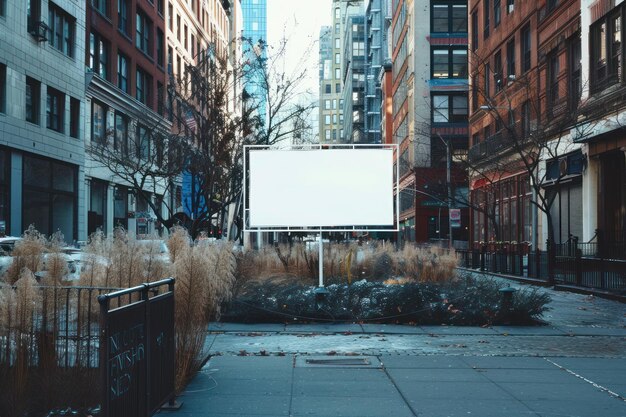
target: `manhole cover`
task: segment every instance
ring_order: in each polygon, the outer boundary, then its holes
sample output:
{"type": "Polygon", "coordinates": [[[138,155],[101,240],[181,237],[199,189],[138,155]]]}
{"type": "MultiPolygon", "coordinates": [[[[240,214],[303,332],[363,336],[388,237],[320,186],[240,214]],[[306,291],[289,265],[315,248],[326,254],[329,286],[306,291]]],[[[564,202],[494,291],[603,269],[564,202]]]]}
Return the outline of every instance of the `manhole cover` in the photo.
{"type": "Polygon", "coordinates": [[[358,357],[342,356],[335,357],[321,356],[296,356],[296,367],[318,368],[322,367],[365,368],[378,368],[382,366],[378,358],[371,356],[362,356],[358,357]]]}

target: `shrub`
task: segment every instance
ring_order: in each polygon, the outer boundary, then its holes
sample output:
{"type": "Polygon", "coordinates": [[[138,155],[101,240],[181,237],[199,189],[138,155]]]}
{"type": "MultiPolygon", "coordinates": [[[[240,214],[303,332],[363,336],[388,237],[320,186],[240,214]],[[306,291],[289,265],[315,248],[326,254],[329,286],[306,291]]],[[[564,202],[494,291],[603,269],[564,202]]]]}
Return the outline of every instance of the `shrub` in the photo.
{"type": "Polygon", "coordinates": [[[409,282],[389,284],[362,280],[351,285],[335,284],[327,286],[329,293],[321,306],[316,305],[314,287],[271,280],[249,282],[225,308],[223,319],[227,321],[256,322],[290,322],[294,320],[313,321],[372,321],[386,323],[446,324],[459,325],[486,325],[502,323],[526,324],[535,322],[546,309],[546,305],[550,300],[548,295],[532,290],[525,290],[515,293],[510,314],[506,316],[500,313],[502,295],[498,292],[502,285],[494,281],[466,278],[444,282],[409,282]]]}

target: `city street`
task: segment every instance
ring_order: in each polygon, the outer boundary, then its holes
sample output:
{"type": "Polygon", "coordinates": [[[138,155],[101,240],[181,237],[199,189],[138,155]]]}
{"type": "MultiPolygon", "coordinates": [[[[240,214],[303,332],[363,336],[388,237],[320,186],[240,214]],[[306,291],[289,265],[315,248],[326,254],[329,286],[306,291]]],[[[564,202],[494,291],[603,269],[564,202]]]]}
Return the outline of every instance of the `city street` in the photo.
{"type": "Polygon", "coordinates": [[[591,416],[620,417],[626,415],[626,319],[624,304],[588,296],[542,289],[554,298],[545,317],[546,325],[530,327],[494,327],[404,326],[369,324],[251,324],[213,323],[207,341],[210,359],[179,399],[184,404],[175,416],[373,416],[420,416],[424,417],[497,416],[587,417],[591,416]]]}

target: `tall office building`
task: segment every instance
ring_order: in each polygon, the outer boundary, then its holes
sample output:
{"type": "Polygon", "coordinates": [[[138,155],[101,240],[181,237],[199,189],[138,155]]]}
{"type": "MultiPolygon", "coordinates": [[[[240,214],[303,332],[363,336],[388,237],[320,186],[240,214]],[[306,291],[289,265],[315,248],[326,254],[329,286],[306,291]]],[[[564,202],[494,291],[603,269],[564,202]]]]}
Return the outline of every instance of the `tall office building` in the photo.
{"type": "Polygon", "coordinates": [[[365,16],[361,14],[346,15],[344,38],[344,44],[342,65],[343,87],[342,96],[344,120],[343,122],[344,142],[349,143],[367,143],[368,139],[365,130],[365,116],[364,112],[366,59],[365,52],[365,16]]]}
{"type": "MultiPolygon", "coordinates": [[[[258,48],[258,45],[263,44],[267,42],[267,0],[241,0],[241,4],[243,19],[243,30],[242,35],[246,40],[242,45],[244,57],[248,56],[251,61],[257,59],[257,54],[261,53],[263,58],[265,55],[265,48],[258,48]]],[[[262,75],[253,71],[245,75],[244,83],[244,87],[257,109],[258,114],[263,121],[266,121],[267,115],[267,103],[265,97],[265,89],[262,82],[262,75]]]]}
{"type": "MultiPolygon", "coordinates": [[[[320,31],[319,42],[319,100],[318,135],[320,143],[331,141],[331,125],[333,114],[336,120],[337,101],[335,93],[333,94],[332,85],[329,81],[333,79],[333,32],[331,26],[323,26],[320,31]],[[334,97],[335,103],[335,108],[333,112],[332,108],[332,101],[334,97]],[[328,139],[325,135],[328,130],[328,139]]],[[[337,134],[335,132],[335,140],[337,134]]]]}
{"type": "MultiPolygon", "coordinates": [[[[447,159],[453,151],[460,152],[467,149],[468,127],[468,107],[467,0],[434,0],[419,3],[406,0],[394,1],[392,24],[393,130],[394,142],[399,144],[401,236],[404,241],[448,240],[448,192],[446,177],[447,159]],[[449,145],[451,152],[446,152],[449,145]]],[[[452,187],[459,192],[467,190],[466,179],[461,171],[453,170],[451,177],[452,187]]],[[[455,231],[455,239],[466,240],[467,214],[463,210],[462,229],[455,231]]]]}
{"type": "Polygon", "coordinates": [[[83,119],[89,107],[85,105],[85,2],[65,0],[51,2],[38,0],[0,1],[0,110],[0,232],[18,236],[32,224],[41,232],[48,235],[60,230],[67,242],[86,238],[85,217],[80,215],[84,208],[85,184],[84,162],[85,158],[84,146],[85,134],[83,119]]]}
{"type": "Polygon", "coordinates": [[[381,73],[385,62],[390,62],[390,58],[387,43],[387,32],[385,26],[385,18],[389,12],[390,3],[386,0],[367,0],[365,15],[365,54],[366,58],[365,69],[364,127],[365,143],[381,143],[382,139],[381,129],[382,85],[381,73]]]}

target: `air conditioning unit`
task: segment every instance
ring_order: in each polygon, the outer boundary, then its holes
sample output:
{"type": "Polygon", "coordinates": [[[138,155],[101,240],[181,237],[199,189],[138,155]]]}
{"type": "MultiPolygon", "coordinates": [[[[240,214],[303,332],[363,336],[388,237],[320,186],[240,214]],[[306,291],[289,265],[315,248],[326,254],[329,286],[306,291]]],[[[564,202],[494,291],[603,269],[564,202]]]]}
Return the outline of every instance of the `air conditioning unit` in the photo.
{"type": "Polygon", "coordinates": [[[32,36],[36,38],[38,42],[42,42],[47,40],[48,31],[50,29],[45,22],[41,21],[33,22],[29,25],[29,32],[32,36]]]}

